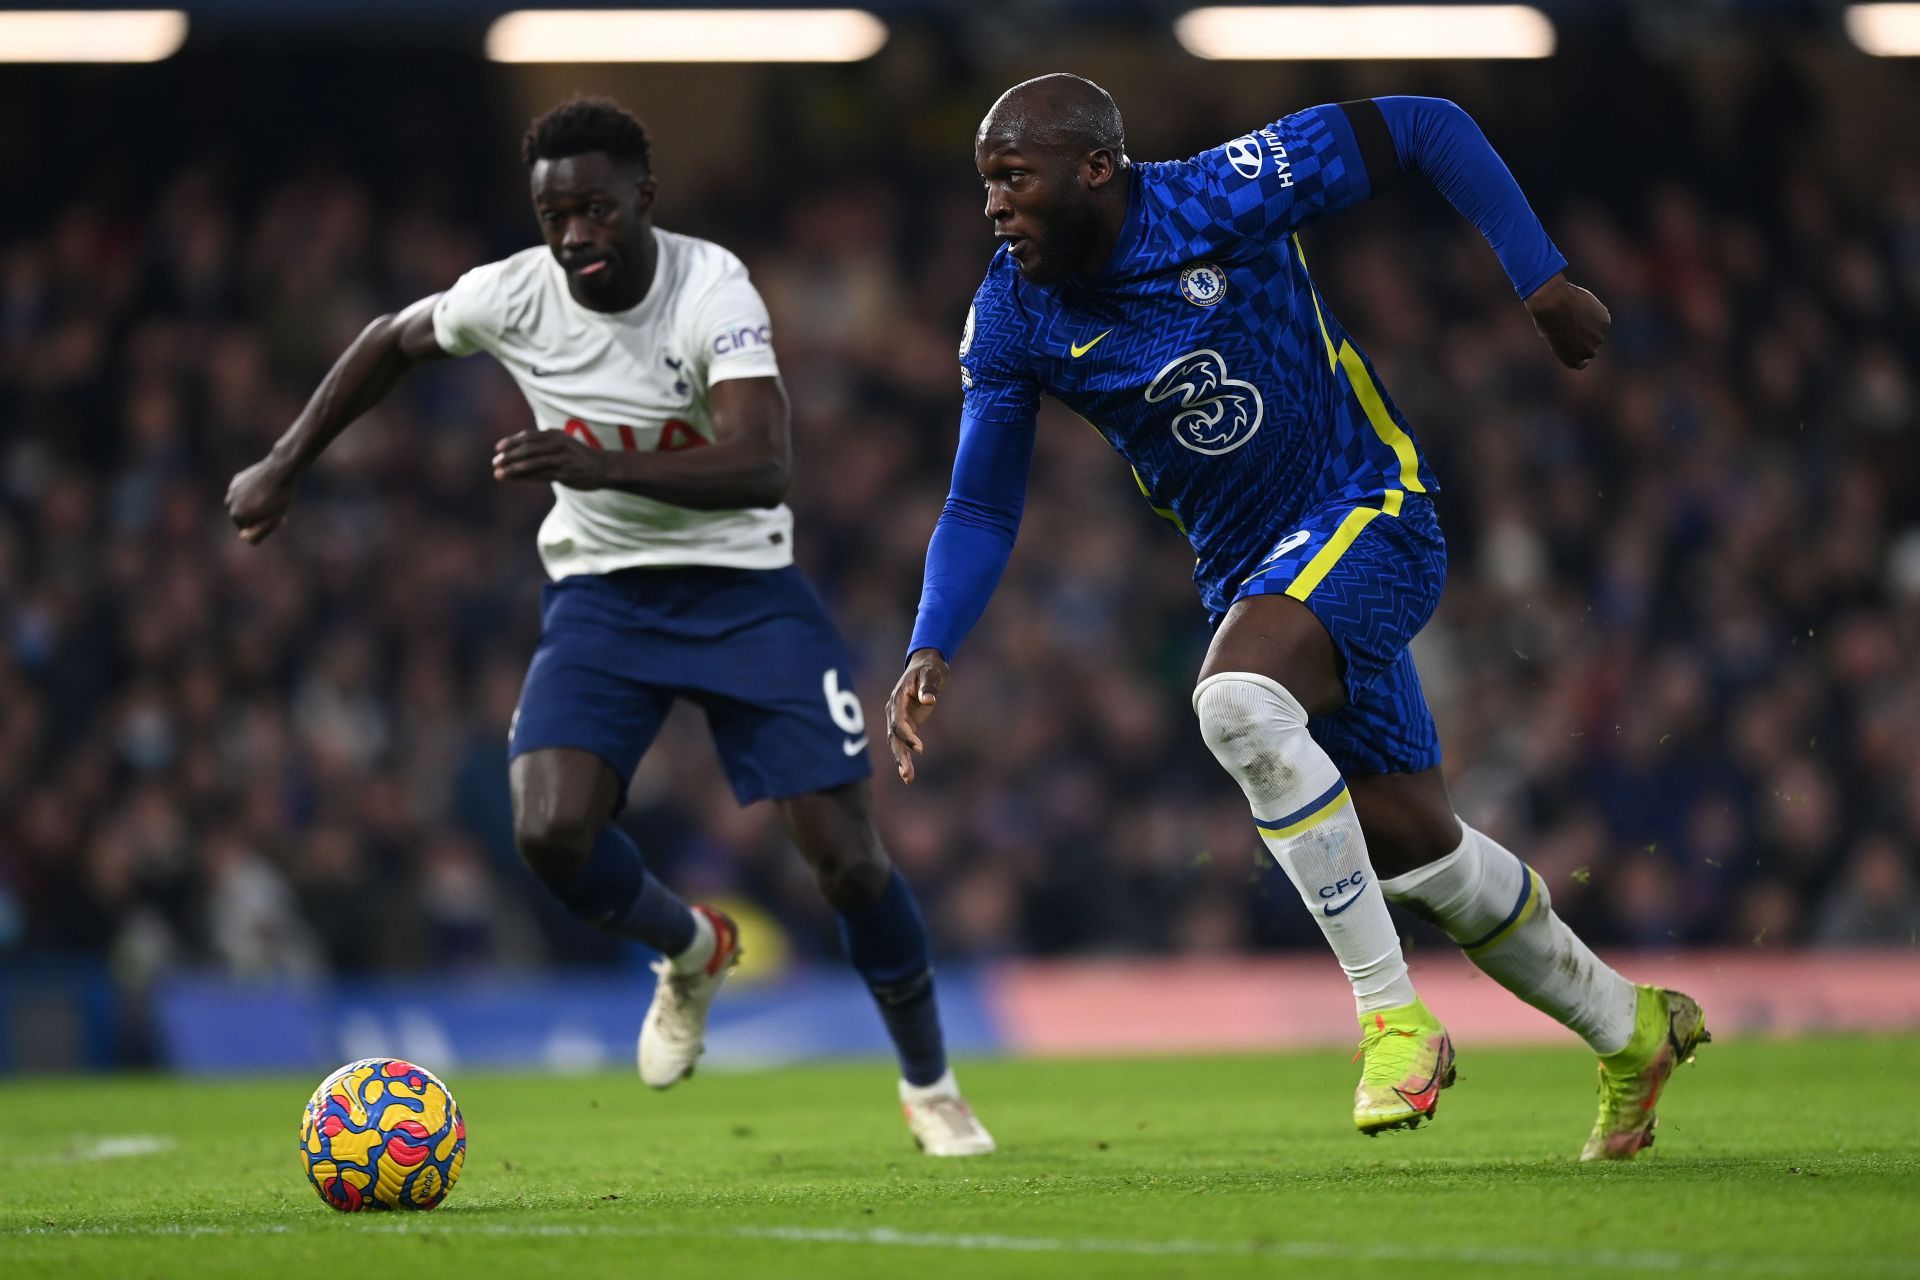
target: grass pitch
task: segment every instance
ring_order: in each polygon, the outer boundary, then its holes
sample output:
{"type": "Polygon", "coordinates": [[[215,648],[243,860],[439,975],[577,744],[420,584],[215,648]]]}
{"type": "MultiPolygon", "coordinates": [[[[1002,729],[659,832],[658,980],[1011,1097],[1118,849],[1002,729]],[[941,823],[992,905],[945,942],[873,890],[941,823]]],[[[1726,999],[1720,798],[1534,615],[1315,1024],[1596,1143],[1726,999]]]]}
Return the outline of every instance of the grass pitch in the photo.
{"type": "Polygon", "coordinates": [[[299,1111],[317,1079],[43,1081],[0,1085],[0,1274],[13,1277],[474,1277],[1030,1277],[1484,1277],[1693,1275],[1864,1277],[1920,1276],[1920,1145],[1904,1099],[1920,1037],[1708,1045],[1671,1088],[1656,1150],[1632,1165],[1597,1167],[1574,1162],[1592,1117],[1591,1059],[1574,1050],[1462,1051],[1460,1086],[1446,1093],[1436,1125],[1370,1140],[1353,1134],[1346,1111],[1355,1071],[1340,1054],[1130,1061],[962,1064],[962,1080],[1003,1149],[985,1160],[935,1161],[914,1154],[892,1103],[892,1074],[878,1064],[703,1077],[653,1096],[633,1076],[537,1077],[442,1071],[468,1119],[471,1146],[464,1176],[443,1208],[427,1215],[336,1215],[307,1186],[294,1153],[299,1111]]]}

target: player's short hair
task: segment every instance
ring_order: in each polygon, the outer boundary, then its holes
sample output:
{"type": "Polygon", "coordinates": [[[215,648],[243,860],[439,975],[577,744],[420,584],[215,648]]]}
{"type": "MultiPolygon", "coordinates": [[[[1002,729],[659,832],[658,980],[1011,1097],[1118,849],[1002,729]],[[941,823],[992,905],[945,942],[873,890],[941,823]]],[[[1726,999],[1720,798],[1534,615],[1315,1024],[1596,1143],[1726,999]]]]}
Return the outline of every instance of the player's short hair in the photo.
{"type": "Polygon", "coordinates": [[[558,105],[532,121],[523,139],[522,159],[530,167],[540,159],[552,160],[598,151],[605,152],[615,163],[632,162],[651,174],[651,139],[640,120],[617,102],[607,97],[577,96],[558,105]]]}
{"type": "Polygon", "coordinates": [[[1063,95],[1052,124],[1063,145],[1083,153],[1103,148],[1121,157],[1125,152],[1124,123],[1118,106],[1107,90],[1086,78],[1062,73],[1062,80],[1078,81],[1083,90],[1063,95]]]}
{"type": "Polygon", "coordinates": [[[1105,89],[1086,78],[1069,73],[1051,73],[1014,85],[996,103],[981,128],[991,123],[1000,133],[1077,155],[1104,148],[1121,158],[1125,153],[1124,123],[1117,104],[1105,89]]]}

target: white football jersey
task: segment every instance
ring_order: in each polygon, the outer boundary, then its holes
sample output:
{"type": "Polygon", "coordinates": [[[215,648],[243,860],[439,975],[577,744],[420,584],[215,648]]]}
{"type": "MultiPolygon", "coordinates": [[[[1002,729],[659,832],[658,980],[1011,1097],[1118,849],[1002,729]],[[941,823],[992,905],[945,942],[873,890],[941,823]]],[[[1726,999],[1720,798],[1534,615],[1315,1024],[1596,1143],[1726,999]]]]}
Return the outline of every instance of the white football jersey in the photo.
{"type": "MultiPolygon", "coordinates": [[[[738,257],[712,242],[654,229],[658,252],[655,276],[643,301],[623,313],[603,313],[582,306],[569,294],[564,271],[547,247],[535,247],[465,273],[434,305],[436,342],[457,357],[484,350],[500,361],[517,383],[540,429],[563,430],[592,447],[647,451],[703,447],[714,440],[708,406],[710,386],[727,379],[777,375],[767,310],[738,257]]],[[[539,531],[539,551],[550,578],[603,573],[635,566],[708,565],[761,569],[781,568],[792,562],[792,516],[787,506],[723,511],[694,510],[612,489],[582,491],[555,484],[555,504],[539,531]]]]}

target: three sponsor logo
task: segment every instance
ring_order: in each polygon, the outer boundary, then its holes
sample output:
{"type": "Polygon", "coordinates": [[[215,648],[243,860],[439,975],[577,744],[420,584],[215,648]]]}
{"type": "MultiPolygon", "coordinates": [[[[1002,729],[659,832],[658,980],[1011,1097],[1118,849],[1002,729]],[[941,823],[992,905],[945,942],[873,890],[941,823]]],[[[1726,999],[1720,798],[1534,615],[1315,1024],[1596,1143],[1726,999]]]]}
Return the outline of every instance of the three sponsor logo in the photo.
{"type": "Polygon", "coordinates": [[[1203,348],[1174,359],[1157,373],[1144,394],[1149,404],[1173,399],[1177,403],[1170,428],[1177,442],[1189,450],[1208,455],[1225,454],[1241,447],[1259,430],[1265,410],[1259,390],[1251,383],[1229,377],[1223,356],[1211,348],[1203,348]]]}

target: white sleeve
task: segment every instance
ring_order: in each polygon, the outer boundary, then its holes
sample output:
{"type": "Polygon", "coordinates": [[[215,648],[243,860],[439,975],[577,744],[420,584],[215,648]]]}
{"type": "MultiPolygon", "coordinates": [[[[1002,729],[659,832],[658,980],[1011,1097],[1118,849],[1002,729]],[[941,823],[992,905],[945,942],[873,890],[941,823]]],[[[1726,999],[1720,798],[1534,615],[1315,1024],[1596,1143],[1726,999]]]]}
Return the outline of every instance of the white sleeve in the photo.
{"type": "Polygon", "coordinates": [[[436,343],[452,356],[465,356],[494,349],[501,331],[504,295],[501,286],[501,263],[492,263],[467,271],[435,303],[432,316],[436,343]]]}
{"type": "Polygon", "coordinates": [[[769,313],[764,302],[742,268],[728,273],[696,308],[694,338],[707,385],[735,378],[778,376],[779,372],[772,345],[769,313]]]}

